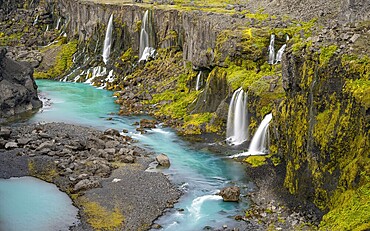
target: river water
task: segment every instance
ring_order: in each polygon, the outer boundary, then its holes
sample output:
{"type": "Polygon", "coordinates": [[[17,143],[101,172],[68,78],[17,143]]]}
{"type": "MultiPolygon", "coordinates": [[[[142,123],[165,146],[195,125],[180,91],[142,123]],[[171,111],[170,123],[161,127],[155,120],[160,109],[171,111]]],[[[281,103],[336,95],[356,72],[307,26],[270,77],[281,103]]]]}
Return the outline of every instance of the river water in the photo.
{"type": "Polygon", "coordinates": [[[127,129],[132,137],[139,141],[138,145],[149,149],[157,153],[165,153],[170,157],[171,165],[170,169],[158,170],[153,169],[148,171],[160,171],[169,176],[170,180],[180,188],[184,193],[177,204],[155,222],[163,226],[163,230],[189,231],[194,230],[201,230],[206,226],[218,228],[225,224],[235,223],[233,216],[243,213],[248,207],[248,202],[244,200],[238,203],[228,202],[223,202],[220,196],[214,195],[224,186],[236,185],[242,188],[242,193],[246,193],[252,185],[246,177],[243,166],[223,155],[210,152],[205,144],[201,148],[183,140],[170,128],[158,128],[150,130],[145,134],[137,133],[133,124],[144,117],[136,116],[123,117],[115,114],[119,108],[115,103],[111,92],[93,87],[87,84],[59,82],[38,79],[37,84],[42,95],[51,101],[41,111],[31,118],[29,122],[63,122],[88,126],[103,130],[109,128],[114,128],[118,130],[127,129]]]}

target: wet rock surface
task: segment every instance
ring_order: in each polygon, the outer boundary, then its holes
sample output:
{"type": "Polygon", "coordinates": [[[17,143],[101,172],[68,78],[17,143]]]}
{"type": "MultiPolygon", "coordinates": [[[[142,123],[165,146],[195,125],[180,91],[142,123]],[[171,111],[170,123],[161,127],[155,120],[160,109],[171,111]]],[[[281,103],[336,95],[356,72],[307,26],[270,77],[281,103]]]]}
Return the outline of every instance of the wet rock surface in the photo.
{"type": "Polygon", "coordinates": [[[83,206],[78,203],[79,199],[82,195],[90,201],[96,202],[109,210],[118,203],[125,218],[123,226],[135,230],[141,227],[149,227],[156,218],[161,215],[165,208],[172,206],[180,195],[179,191],[171,185],[167,177],[160,173],[145,172],[146,168],[153,159],[152,154],[145,150],[133,145],[130,137],[120,135],[118,131],[111,129],[102,132],[89,128],[61,123],[50,123],[46,124],[18,125],[11,127],[0,127],[0,178],[17,177],[31,175],[56,184],[62,190],[70,194],[78,195],[73,197],[77,206],[81,209],[82,223],[72,230],[93,230],[86,221],[88,217],[84,214],[83,206]]]}

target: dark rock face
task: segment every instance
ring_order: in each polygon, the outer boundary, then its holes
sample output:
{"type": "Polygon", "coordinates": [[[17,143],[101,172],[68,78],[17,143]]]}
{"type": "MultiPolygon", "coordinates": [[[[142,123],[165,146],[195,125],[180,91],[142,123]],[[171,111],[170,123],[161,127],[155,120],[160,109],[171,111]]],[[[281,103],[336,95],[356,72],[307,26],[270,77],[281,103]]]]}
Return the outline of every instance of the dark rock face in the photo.
{"type": "Polygon", "coordinates": [[[0,49],[0,54],[0,118],[5,118],[13,116],[29,111],[40,108],[42,106],[42,102],[38,99],[37,92],[37,87],[32,76],[33,70],[28,65],[21,63],[16,62],[6,57],[6,49],[0,49]]]}

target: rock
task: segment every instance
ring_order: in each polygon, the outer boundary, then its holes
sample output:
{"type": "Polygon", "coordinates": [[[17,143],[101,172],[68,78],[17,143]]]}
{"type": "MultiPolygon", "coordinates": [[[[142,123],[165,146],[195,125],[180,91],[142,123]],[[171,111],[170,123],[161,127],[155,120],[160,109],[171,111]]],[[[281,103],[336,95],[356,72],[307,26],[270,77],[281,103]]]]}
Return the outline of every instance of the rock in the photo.
{"type": "Polygon", "coordinates": [[[84,179],[85,180],[80,180],[74,187],[74,189],[73,187],[74,192],[78,192],[79,191],[88,189],[98,187],[100,186],[100,183],[98,181],[94,180],[84,179]]]}
{"type": "Polygon", "coordinates": [[[20,138],[18,139],[17,140],[18,144],[22,145],[26,145],[27,144],[31,141],[33,140],[29,138],[20,138]]]}
{"type": "Polygon", "coordinates": [[[355,43],[360,36],[360,34],[354,34],[350,39],[349,41],[353,43],[355,43]]]}
{"type": "Polygon", "coordinates": [[[221,190],[219,194],[221,197],[222,195],[223,200],[229,202],[238,202],[239,200],[240,192],[240,188],[236,186],[232,186],[230,187],[226,187],[221,190]]]}
{"type": "Polygon", "coordinates": [[[156,159],[156,160],[160,166],[166,167],[170,167],[170,161],[167,155],[163,154],[161,154],[157,156],[156,159]]]}
{"type": "Polygon", "coordinates": [[[45,141],[47,142],[42,142],[44,143],[40,144],[38,148],[36,148],[36,152],[37,151],[44,149],[51,149],[54,145],[54,143],[50,141],[45,141]]]}
{"type": "Polygon", "coordinates": [[[122,157],[122,161],[125,163],[134,163],[135,161],[135,157],[130,155],[127,155],[122,157]]]}
{"type": "Polygon", "coordinates": [[[152,227],[154,229],[160,229],[163,227],[161,225],[157,224],[153,224],[152,227]]]}
{"type": "Polygon", "coordinates": [[[31,67],[26,64],[17,62],[10,59],[6,57],[7,50],[3,48],[0,51],[0,118],[5,118],[13,116],[29,111],[40,108],[42,104],[37,95],[37,85],[36,85],[32,75],[33,71],[31,67]]]}
{"type": "Polygon", "coordinates": [[[115,141],[109,141],[105,143],[105,147],[108,148],[113,148],[117,147],[120,143],[119,142],[114,140],[115,141]]]}
{"type": "Polygon", "coordinates": [[[156,123],[158,123],[154,120],[143,119],[141,120],[140,121],[140,128],[156,128],[156,123]]]}
{"type": "Polygon", "coordinates": [[[10,136],[12,131],[8,128],[2,127],[1,126],[0,132],[0,136],[1,138],[8,139],[10,136]]]}
{"type": "Polygon", "coordinates": [[[104,135],[116,136],[120,136],[120,134],[118,130],[114,129],[108,129],[104,131],[104,135]]]}
{"type": "Polygon", "coordinates": [[[15,142],[9,142],[5,144],[5,149],[11,149],[19,147],[17,146],[19,145],[15,142]]]}

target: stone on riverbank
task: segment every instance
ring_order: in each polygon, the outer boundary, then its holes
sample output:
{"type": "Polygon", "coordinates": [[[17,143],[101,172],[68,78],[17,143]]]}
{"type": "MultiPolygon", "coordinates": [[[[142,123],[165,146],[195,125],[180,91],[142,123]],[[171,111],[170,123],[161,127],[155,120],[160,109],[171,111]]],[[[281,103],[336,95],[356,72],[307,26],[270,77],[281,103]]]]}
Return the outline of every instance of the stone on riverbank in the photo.
{"type": "Polygon", "coordinates": [[[163,154],[161,154],[156,157],[156,161],[159,163],[157,164],[163,167],[168,167],[166,168],[170,167],[170,161],[167,155],[163,154]]]}
{"type": "Polygon", "coordinates": [[[238,202],[239,200],[240,192],[240,188],[236,186],[232,186],[230,187],[226,187],[221,190],[219,194],[221,197],[222,195],[223,200],[227,202],[238,202]]]}

